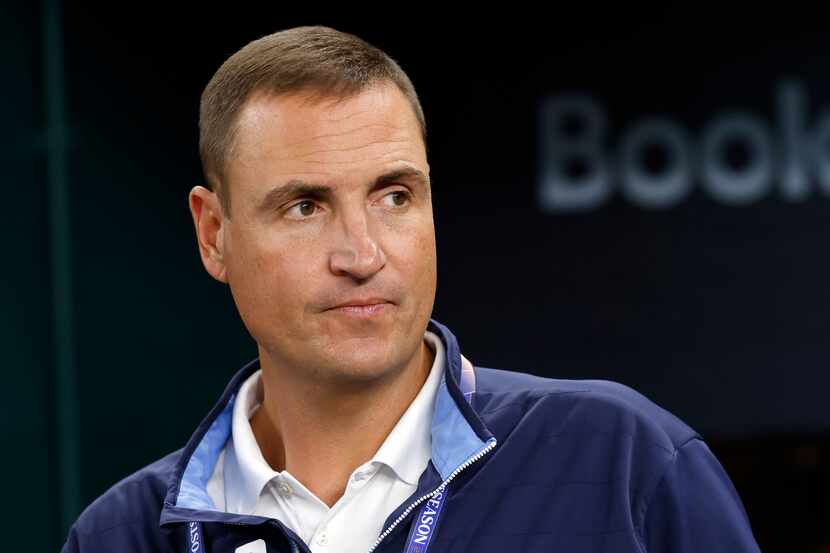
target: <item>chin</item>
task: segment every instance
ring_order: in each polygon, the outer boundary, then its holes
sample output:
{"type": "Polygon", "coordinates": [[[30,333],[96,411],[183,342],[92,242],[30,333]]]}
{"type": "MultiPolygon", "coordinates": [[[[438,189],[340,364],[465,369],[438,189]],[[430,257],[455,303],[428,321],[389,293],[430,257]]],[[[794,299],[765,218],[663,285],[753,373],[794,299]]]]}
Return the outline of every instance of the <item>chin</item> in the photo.
{"type": "Polygon", "coordinates": [[[385,340],[378,340],[373,343],[367,340],[361,340],[357,343],[349,344],[349,348],[340,348],[339,352],[335,351],[335,355],[329,359],[330,373],[334,378],[355,382],[366,382],[381,379],[396,373],[404,368],[409,358],[397,342],[385,340]]]}

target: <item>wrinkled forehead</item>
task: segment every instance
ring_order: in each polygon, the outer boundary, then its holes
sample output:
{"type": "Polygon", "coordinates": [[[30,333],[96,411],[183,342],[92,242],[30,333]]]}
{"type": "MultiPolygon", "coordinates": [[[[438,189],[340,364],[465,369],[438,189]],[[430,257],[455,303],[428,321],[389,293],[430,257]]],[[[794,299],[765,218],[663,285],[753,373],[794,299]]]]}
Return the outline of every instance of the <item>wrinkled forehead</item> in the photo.
{"type": "Polygon", "coordinates": [[[228,170],[235,190],[252,192],[266,180],[310,177],[333,180],[370,177],[372,172],[379,172],[397,162],[413,165],[428,174],[425,148],[418,120],[408,100],[393,83],[375,85],[347,98],[326,97],[311,91],[276,96],[263,94],[253,95],[241,111],[237,126],[233,154],[228,170]]]}

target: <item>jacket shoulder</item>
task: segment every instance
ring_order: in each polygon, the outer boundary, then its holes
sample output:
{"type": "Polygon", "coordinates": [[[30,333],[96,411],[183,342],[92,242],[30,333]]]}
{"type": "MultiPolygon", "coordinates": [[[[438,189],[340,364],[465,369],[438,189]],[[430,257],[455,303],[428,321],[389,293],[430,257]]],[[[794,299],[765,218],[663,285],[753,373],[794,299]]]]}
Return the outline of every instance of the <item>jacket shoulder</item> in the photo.
{"type": "Polygon", "coordinates": [[[680,419],[629,386],[609,380],[573,380],[548,378],[520,372],[482,367],[477,367],[476,391],[480,411],[484,416],[501,410],[518,412],[535,411],[545,424],[563,433],[597,434],[620,439],[647,443],[665,451],[669,456],[673,456],[679,447],[694,438],[700,438],[697,432],[680,419]]]}
{"type": "Polygon", "coordinates": [[[160,534],[159,521],[170,478],[182,449],[173,452],[142,468],[113,485],[86,508],[77,519],[70,533],[70,540],[80,544],[87,543],[87,547],[79,547],[80,551],[97,550],[93,545],[105,541],[111,545],[120,541],[122,537],[128,533],[143,535],[142,540],[153,541],[152,535],[160,534]]]}

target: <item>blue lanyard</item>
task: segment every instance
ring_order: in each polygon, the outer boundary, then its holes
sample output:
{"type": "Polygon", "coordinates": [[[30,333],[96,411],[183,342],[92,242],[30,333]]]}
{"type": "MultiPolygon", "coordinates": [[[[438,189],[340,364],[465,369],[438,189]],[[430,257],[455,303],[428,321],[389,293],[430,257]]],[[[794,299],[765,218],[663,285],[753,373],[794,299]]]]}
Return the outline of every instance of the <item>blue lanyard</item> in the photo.
{"type": "Polygon", "coordinates": [[[404,553],[424,553],[428,547],[437,525],[444,504],[447,497],[448,492],[446,488],[434,495],[424,504],[418,516],[414,521],[407,540],[407,544],[404,553]]]}
{"type": "Polygon", "coordinates": [[[187,552],[191,553],[205,553],[201,523],[196,521],[192,521],[187,524],[188,546],[187,552]]]}

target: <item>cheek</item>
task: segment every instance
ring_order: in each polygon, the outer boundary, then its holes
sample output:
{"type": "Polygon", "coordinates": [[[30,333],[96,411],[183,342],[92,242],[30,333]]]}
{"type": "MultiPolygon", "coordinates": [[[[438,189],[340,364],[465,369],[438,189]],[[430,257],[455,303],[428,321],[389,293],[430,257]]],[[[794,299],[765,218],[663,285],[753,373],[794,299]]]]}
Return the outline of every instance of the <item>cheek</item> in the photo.
{"type": "MultiPolygon", "coordinates": [[[[240,309],[245,308],[252,318],[272,320],[286,314],[302,310],[309,298],[309,294],[314,288],[315,262],[313,250],[299,240],[281,240],[261,235],[255,239],[245,240],[246,248],[236,251],[232,263],[233,273],[230,277],[232,287],[236,288],[241,302],[240,309]]],[[[295,320],[293,316],[279,320],[295,320]]]]}
{"type": "Polygon", "coordinates": [[[434,233],[430,228],[430,231],[424,231],[419,237],[417,244],[419,251],[419,258],[422,259],[423,270],[430,273],[435,271],[436,257],[436,250],[434,233]]]}
{"type": "Polygon", "coordinates": [[[398,251],[401,255],[399,261],[404,268],[412,284],[425,294],[435,287],[436,273],[436,251],[434,230],[431,224],[412,228],[406,233],[400,236],[400,241],[397,245],[398,251]]]}

